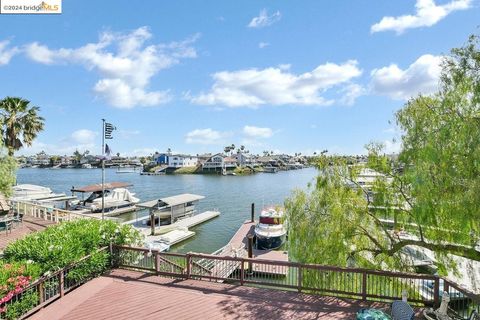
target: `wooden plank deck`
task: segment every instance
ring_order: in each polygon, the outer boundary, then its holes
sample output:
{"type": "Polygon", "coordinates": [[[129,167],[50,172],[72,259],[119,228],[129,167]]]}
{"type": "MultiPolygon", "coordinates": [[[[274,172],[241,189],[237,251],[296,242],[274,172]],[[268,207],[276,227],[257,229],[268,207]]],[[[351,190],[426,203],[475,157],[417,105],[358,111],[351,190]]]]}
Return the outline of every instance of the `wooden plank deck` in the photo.
{"type": "Polygon", "coordinates": [[[48,226],[55,224],[55,222],[29,216],[24,216],[23,223],[19,224],[13,223],[13,229],[7,233],[3,229],[0,233],[0,252],[2,252],[8,244],[24,237],[28,234],[45,229],[48,226]]]}
{"type": "Polygon", "coordinates": [[[281,291],[192,280],[174,280],[137,272],[117,269],[104,276],[94,279],[33,315],[30,319],[45,320],[62,319],[66,320],[109,319],[207,319],[319,319],[323,320],[348,319],[355,319],[356,312],[363,307],[373,307],[388,310],[388,305],[376,303],[374,304],[351,300],[317,296],[281,291]]]}

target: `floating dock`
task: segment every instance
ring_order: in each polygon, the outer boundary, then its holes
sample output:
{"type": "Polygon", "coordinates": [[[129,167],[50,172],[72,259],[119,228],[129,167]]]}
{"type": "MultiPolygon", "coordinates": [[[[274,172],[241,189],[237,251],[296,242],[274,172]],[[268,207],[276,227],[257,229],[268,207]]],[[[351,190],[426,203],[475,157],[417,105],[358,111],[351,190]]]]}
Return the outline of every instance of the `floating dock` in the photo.
{"type": "Polygon", "coordinates": [[[207,211],[199,214],[181,219],[170,225],[157,226],[155,229],[156,234],[151,236],[151,227],[146,224],[150,217],[148,216],[133,220],[124,222],[121,224],[131,224],[145,236],[146,242],[153,243],[158,242],[164,243],[170,246],[180,243],[194,236],[195,232],[189,230],[189,228],[198,225],[214,218],[220,215],[220,212],[216,211],[207,211]]]}
{"type": "Polygon", "coordinates": [[[183,230],[179,229],[178,230],[174,230],[162,235],[148,236],[146,236],[146,240],[149,242],[162,242],[171,246],[186,240],[194,236],[195,232],[187,230],[183,230]]]}

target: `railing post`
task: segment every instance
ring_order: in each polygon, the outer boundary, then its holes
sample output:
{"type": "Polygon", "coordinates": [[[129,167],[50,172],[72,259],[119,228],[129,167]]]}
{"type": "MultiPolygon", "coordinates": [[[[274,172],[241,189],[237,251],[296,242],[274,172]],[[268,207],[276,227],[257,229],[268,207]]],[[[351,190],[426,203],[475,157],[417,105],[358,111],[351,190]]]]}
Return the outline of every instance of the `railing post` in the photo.
{"type": "Polygon", "coordinates": [[[365,301],[367,300],[367,274],[364,270],[364,272],[362,272],[362,300],[365,301]]]}
{"type": "Polygon", "coordinates": [[[154,252],[155,268],[156,275],[158,276],[160,271],[160,264],[159,253],[156,249],[154,252]]]}
{"type": "Polygon", "coordinates": [[[434,308],[438,308],[440,304],[440,297],[439,282],[439,278],[440,277],[436,276],[434,282],[434,308]]]}
{"type": "Polygon", "coordinates": [[[64,270],[62,270],[59,274],[59,289],[60,297],[63,297],[64,295],[64,270]]]}
{"type": "Polygon", "coordinates": [[[191,275],[191,268],[192,264],[191,261],[191,257],[190,253],[187,253],[186,256],[186,279],[190,279],[191,275]]]}
{"type": "Polygon", "coordinates": [[[242,257],[241,261],[240,278],[240,285],[242,286],[244,285],[245,275],[245,261],[242,257]]]}
{"type": "Polygon", "coordinates": [[[42,282],[44,281],[40,282],[38,286],[39,298],[39,304],[42,304],[44,301],[44,282],[42,282]]]}
{"type": "Polygon", "coordinates": [[[448,293],[449,293],[449,287],[450,287],[448,282],[443,279],[443,291],[444,291],[448,293]]]}
{"type": "Polygon", "coordinates": [[[303,272],[302,265],[300,264],[298,264],[298,276],[297,281],[298,281],[297,285],[298,289],[297,289],[299,293],[302,291],[303,276],[303,272]]]}

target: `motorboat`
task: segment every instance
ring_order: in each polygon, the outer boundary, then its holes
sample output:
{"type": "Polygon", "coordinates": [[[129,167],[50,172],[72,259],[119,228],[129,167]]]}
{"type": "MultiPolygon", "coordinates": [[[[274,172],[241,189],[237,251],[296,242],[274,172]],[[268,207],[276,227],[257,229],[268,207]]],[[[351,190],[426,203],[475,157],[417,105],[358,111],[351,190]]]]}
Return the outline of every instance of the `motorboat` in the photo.
{"type": "Polygon", "coordinates": [[[91,212],[92,213],[97,213],[102,212],[102,202],[104,203],[103,211],[110,216],[118,215],[122,213],[134,211],[136,208],[135,204],[139,203],[140,199],[136,198],[134,193],[131,192],[126,188],[132,185],[131,184],[120,182],[114,182],[110,183],[105,183],[102,188],[102,184],[96,184],[78,188],[71,188],[72,193],[82,193],[82,199],[72,203],[72,209],[85,211],[85,213],[91,212]],[[85,199],[83,195],[87,193],[91,194],[85,199]]]}
{"type": "Polygon", "coordinates": [[[279,207],[267,207],[262,210],[259,218],[259,222],[256,224],[255,229],[256,245],[257,249],[262,250],[276,249],[282,246],[286,240],[286,236],[287,232],[285,225],[285,213],[283,208],[279,207]]]}

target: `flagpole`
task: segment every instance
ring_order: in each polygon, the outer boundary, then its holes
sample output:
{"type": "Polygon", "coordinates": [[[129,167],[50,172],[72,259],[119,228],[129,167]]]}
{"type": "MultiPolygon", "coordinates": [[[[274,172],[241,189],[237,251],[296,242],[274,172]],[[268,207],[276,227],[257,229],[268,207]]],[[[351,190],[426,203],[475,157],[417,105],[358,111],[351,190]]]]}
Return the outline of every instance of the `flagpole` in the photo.
{"type": "Polygon", "coordinates": [[[102,167],[102,220],[104,220],[104,214],[105,204],[104,200],[105,196],[105,119],[102,119],[102,167]]]}

